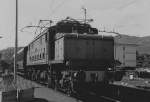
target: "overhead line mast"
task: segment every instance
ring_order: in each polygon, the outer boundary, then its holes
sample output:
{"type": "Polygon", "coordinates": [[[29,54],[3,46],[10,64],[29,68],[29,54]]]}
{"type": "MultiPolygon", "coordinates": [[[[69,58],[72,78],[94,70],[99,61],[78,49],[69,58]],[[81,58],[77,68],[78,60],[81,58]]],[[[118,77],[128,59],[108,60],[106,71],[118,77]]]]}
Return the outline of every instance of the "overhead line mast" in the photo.
{"type": "Polygon", "coordinates": [[[14,53],[15,51],[14,56],[14,82],[16,85],[16,80],[17,80],[16,76],[17,64],[17,56],[18,42],[18,0],[16,0],[16,21],[15,30],[16,34],[15,35],[15,46],[14,53]]]}
{"type": "Polygon", "coordinates": [[[49,27],[43,26],[45,25],[41,26],[39,25],[37,26],[26,26],[25,28],[31,27],[42,28],[49,28],[53,22],[52,20],[40,20],[40,23],[44,21],[50,22],[48,23],[50,24],[49,27]]]}
{"type": "Polygon", "coordinates": [[[87,9],[84,7],[81,8],[84,10],[84,22],[86,25],[87,13],[87,9]]]}

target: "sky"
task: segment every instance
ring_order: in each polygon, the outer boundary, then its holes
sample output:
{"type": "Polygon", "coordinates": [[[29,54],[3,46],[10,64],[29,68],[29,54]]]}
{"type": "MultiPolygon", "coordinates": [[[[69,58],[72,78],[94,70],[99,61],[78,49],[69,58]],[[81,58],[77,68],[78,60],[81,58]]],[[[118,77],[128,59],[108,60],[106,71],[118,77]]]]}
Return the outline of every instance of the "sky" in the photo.
{"type": "MultiPolygon", "coordinates": [[[[105,30],[110,31],[114,30],[117,32],[133,36],[150,36],[150,0],[17,0],[19,1],[18,6],[19,14],[18,16],[19,20],[18,29],[18,40],[19,46],[24,46],[30,43],[36,35],[34,32],[35,32],[35,28],[27,28],[23,30],[23,32],[20,30],[26,26],[31,25],[37,25],[40,19],[56,20],[60,20],[65,18],[68,16],[74,18],[82,18],[84,17],[84,13],[82,7],[85,7],[87,10],[87,18],[91,19],[91,18],[95,20],[91,24],[91,25],[101,30],[105,30]]],[[[0,50],[9,47],[13,47],[15,44],[15,0],[0,0],[0,36],[4,36],[0,40],[0,50]]]]}

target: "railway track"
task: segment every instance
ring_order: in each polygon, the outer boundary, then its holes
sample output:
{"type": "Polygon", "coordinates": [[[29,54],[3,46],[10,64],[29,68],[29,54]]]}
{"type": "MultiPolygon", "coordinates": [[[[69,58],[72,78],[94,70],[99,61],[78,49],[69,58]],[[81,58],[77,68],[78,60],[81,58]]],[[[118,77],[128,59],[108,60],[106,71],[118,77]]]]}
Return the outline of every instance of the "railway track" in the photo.
{"type": "Polygon", "coordinates": [[[118,100],[112,97],[104,95],[105,94],[100,94],[89,89],[89,90],[86,88],[82,88],[82,92],[78,95],[80,95],[79,98],[80,99],[84,101],[82,102],[120,102],[120,100],[118,100]]]}
{"type": "MultiPolygon", "coordinates": [[[[99,95],[92,91],[81,88],[84,89],[79,93],[75,93],[69,96],[75,98],[80,101],[83,102],[121,102],[117,100],[107,96],[103,96],[99,95]]],[[[41,85],[47,86],[46,85],[48,84],[46,83],[34,81],[35,82],[41,85]]],[[[30,80],[26,78],[22,75],[24,74],[18,73],[17,72],[18,75],[28,80],[30,80]]],[[[58,91],[64,94],[66,94],[63,90],[59,90],[58,88],[58,91]]]]}
{"type": "MultiPolygon", "coordinates": [[[[110,84],[108,84],[104,85],[106,84],[102,85],[94,86],[92,88],[88,87],[89,86],[83,87],[81,88],[80,92],[72,94],[71,97],[73,97],[77,99],[82,101],[83,102],[150,102],[150,96],[149,98],[150,92],[150,91],[138,88],[127,87],[125,86],[110,84]]],[[[36,82],[37,83],[45,86],[48,84],[40,82],[36,82]]],[[[60,90],[59,90],[60,92],[65,93],[64,91],[60,90]]],[[[25,78],[21,73],[20,76],[24,77],[25,78]]]]}
{"type": "MultiPolygon", "coordinates": [[[[81,101],[82,102],[121,102],[117,100],[107,96],[102,95],[104,96],[99,95],[92,91],[85,89],[81,88],[83,89],[79,92],[81,93],[75,93],[69,96],[72,97],[76,98],[76,99],[81,101]]],[[[26,78],[21,72],[17,72],[18,75],[28,80],[30,80],[26,78]]],[[[34,81],[35,82],[41,85],[47,86],[47,83],[40,82],[34,81]]],[[[58,91],[64,94],[67,94],[62,90],[58,89],[58,91]]]]}
{"type": "Polygon", "coordinates": [[[93,92],[87,92],[81,95],[80,93],[81,96],[78,97],[74,96],[80,100],[82,100],[84,102],[121,102],[118,100],[114,99],[110,97],[105,96],[101,96],[93,92]]]}

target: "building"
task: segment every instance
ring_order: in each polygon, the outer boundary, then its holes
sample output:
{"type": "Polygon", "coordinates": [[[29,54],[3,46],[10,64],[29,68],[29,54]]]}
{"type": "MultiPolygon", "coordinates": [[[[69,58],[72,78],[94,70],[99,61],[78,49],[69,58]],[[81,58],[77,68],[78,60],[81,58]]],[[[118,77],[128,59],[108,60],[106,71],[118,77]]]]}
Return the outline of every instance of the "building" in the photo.
{"type": "Polygon", "coordinates": [[[138,46],[135,39],[132,38],[134,37],[126,36],[123,36],[119,37],[115,37],[114,55],[115,59],[116,60],[120,62],[121,62],[121,63],[120,67],[131,68],[135,68],[137,64],[136,65],[137,60],[136,62],[136,56],[137,46],[138,46]]]}
{"type": "Polygon", "coordinates": [[[117,36],[115,36],[119,34],[119,33],[102,31],[103,32],[98,33],[101,35],[110,36],[114,36],[115,40],[114,41],[114,58],[116,61],[121,63],[122,64],[117,67],[131,68],[135,68],[137,64],[135,63],[137,62],[136,59],[137,45],[138,47],[137,40],[134,36],[123,35],[117,36]]]}

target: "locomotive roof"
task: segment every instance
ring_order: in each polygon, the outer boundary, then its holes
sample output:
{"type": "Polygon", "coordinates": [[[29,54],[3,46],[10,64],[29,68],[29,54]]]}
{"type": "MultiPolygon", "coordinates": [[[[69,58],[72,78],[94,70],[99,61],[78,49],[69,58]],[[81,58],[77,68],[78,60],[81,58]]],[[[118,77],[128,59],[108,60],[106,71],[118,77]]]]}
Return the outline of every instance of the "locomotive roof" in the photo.
{"type": "Polygon", "coordinates": [[[67,34],[69,33],[59,33],[57,34],[56,35],[56,40],[61,38],[64,37],[75,37],[79,38],[90,39],[88,38],[93,39],[108,39],[112,40],[115,38],[111,36],[106,36],[93,34],[85,34],[71,33],[67,34]]]}
{"type": "Polygon", "coordinates": [[[94,32],[92,33],[98,34],[98,30],[96,28],[92,28],[90,24],[86,23],[84,23],[80,21],[74,19],[68,18],[64,19],[66,20],[62,20],[56,23],[56,25],[50,27],[43,30],[43,32],[42,32],[33,39],[29,44],[33,43],[35,41],[46,33],[50,30],[55,30],[57,35],[57,33],[66,33],[71,32],[69,30],[71,29],[72,31],[72,28],[75,28],[78,32],[76,33],[83,34],[85,31],[86,33],[89,32],[89,28],[90,29],[94,32]]]}

